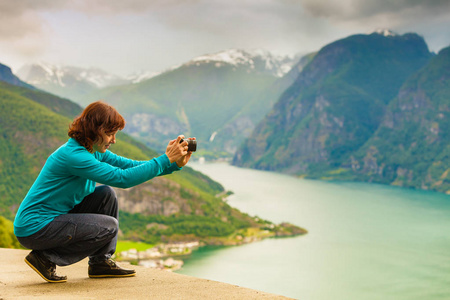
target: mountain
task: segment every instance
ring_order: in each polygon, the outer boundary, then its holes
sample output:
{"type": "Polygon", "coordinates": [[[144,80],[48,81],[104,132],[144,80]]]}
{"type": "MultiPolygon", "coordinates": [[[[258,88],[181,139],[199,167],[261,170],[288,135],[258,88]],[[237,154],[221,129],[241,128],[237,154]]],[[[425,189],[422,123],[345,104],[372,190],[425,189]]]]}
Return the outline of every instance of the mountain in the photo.
{"type": "Polygon", "coordinates": [[[268,88],[277,81],[297,62],[298,58],[281,57],[262,51],[250,52],[232,49],[224,52],[198,57],[182,65],[137,84],[106,88],[97,93],[92,94],[90,98],[94,99],[101,98],[117,107],[124,112],[128,125],[126,131],[155,149],[162,150],[166,141],[181,133],[198,138],[200,151],[207,151],[213,155],[231,155],[244,138],[261,118],[268,112],[274,103],[271,97],[259,97],[266,94],[268,88]],[[243,109],[247,109],[251,103],[251,115],[240,113],[243,109]]]}
{"type": "Polygon", "coordinates": [[[38,88],[59,96],[79,101],[82,101],[86,95],[94,91],[107,86],[117,85],[127,83],[128,81],[118,76],[106,72],[97,68],[84,68],[69,66],[54,65],[41,62],[36,64],[29,64],[20,68],[17,73],[20,78],[38,88]]]}
{"type": "Polygon", "coordinates": [[[124,78],[127,83],[132,84],[140,83],[141,82],[147,80],[151,78],[159,75],[163,73],[164,72],[157,72],[143,71],[139,71],[129,75],[124,78]]]}
{"type": "MultiPolygon", "coordinates": [[[[223,199],[226,195],[223,187],[206,176],[185,166],[182,171],[168,176],[159,177],[138,186],[128,189],[116,189],[121,209],[121,238],[146,241],[153,243],[163,241],[179,240],[184,238],[192,240],[227,239],[234,233],[251,227],[260,228],[267,227],[271,223],[267,221],[259,222],[253,218],[229,206],[223,199]]],[[[12,220],[17,209],[50,154],[67,140],[67,129],[73,117],[81,112],[81,107],[69,101],[41,91],[12,85],[5,82],[0,82],[0,216],[12,220]]],[[[140,160],[147,160],[159,154],[124,133],[119,133],[116,143],[111,149],[117,154],[140,160]]],[[[10,223],[0,219],[0,233],[10,234],[10,223]]],[[[280,225],[275,227],[273,234],[279,234],[280,225]]],[[[294,228],[291,234],[299,231],[294,228]]],[[[280,226],[287,230],[291,227],[280,226]]]]}
{"type": "Polygon", "coordinates": [[[11,68],[5,65],[1,64],[0,65],[0,81],[6,82],[12,85],[14,85],[24,87],[31,89],[34,89],[34,87],[22,81],[16,76],[12,73],[11,68]]]}
{"type": "Polygon", "coordinates": [[[341,172],[346,172],[342,168],[351,158],[375,133],[382,122],[389,104],[397,95],[400,88],[407,78],[425,66],[433,58],[423,38],[413,33],[397,35],[387,31],[381,31],[366,35],[354,35],[327,45],[321,49],[309,64],[305,67],[291,86],[285,90],[273,109],[255,129],[236,154],[232,162],[236,165],[283,172],[316,178],[337,178],[341,172]]]}
{"type": "MultiPolygon", "coordinates": [[[[233,154],[235,153],[238,147],[251,133],[257,124],[270,110],[276,102],[275,100],[293,83],[303,69],[314,57],[316,53],[311,53],[302,57],[290,70],[290,71],[267,86],[251,100],[247,102],[239,112],[233,116],[227,124],[215,132],[213,141],[219,145],[226,145],[230,144],[230,139],[233,139],[233,147],[228,148],[228,153],[233,154]],[[260,104],[267,104],[263,106],[260,104]]],[[[211,137],[209,142],[212,142],[211,137]]]]}
{"type": "Polygon", "coordinates": [[[410,77],[403,85],[395,98],[390,103],[379,127],[375,133],[342,167],[354,176],[366,180],[401,186],[435,190],[450,194],[450,51],[450,46],[439,52],[428,64],[410,77]]]}
{"type": "Polygon", "coordinates": [[[237,67],[245,67],[249,72],[272,75],[280,78],[290,71],[299,58],[300,57],[294,57],[278,55],[274,55],[267,51],[260,49],[252,51],[247,51],[236,49],[231,49],[226,51],[200,56],[193,59],[185,65],[195,65],[207,63],[214,63],[216,67],[220,68],[221,66],[230,65],[237,67]]]}

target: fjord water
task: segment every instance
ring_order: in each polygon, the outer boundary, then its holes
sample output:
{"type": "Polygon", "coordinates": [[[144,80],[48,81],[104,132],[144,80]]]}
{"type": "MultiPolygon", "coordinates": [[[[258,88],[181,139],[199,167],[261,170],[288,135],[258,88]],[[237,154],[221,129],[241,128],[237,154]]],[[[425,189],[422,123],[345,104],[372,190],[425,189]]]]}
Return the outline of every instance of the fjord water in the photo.
{"type": "Polygon", "coordinates": [[[224,163],[199,164],[191,163],[193,168],[206,174],[235,193],[228,200],[229,204],[253,216],[257,216],[278,223],[286,221],[305,228],[310,232],[306,235],[292,238],[275,238],[241,246],[200,249],[187,259],[180,273],[228,283],[300,299],[450,299],[450,196],[431,192],[412,190],[366,183],[341,183],[306,180],[280,174],[234,167],[224,163]]]}

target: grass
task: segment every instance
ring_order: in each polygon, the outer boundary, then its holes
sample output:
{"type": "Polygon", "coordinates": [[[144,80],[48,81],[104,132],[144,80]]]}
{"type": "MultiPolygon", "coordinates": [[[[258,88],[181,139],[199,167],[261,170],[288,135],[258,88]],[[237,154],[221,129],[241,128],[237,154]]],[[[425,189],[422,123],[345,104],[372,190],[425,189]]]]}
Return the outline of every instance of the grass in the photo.
{"type": "Polygon", "coordinates": [[[150,244],[142,242],[126,241],[118,241],[116,248],[116,253],[121,253],[119,252],[126,251],[131,249],[135,249],[138,251],[144,251],[155,246],[154,244],[150,244]]]}

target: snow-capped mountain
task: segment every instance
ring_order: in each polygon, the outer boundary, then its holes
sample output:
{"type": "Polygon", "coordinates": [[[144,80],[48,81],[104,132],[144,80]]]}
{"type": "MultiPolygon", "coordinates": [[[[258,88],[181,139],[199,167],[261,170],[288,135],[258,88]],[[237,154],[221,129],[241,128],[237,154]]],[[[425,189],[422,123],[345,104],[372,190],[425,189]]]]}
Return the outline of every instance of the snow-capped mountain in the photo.
{"type": "Polygon", "coordinates": [[[71,66],[54,65],[47,63],[40,62],[35,64],[29,64],[22,67],[18,70],[17,75],[22,80],[38,88],[62,97],[70,99],[80,103],[83,99],[86,103],[93,99],[84,99],[91,93],[99,89],[115,85],[125,84],[130,81],[97,68],[83,68],[71,66]]]}
{"type": "Polygon", "coordinates": [[[40,62],[36,64],[29,64],[24,66],[18,70],[17,75],[23,80],[29,83],[37,86],[42,85],[57,85],[63,87],[71,86],[76,82],[83,82],[95,88],[102,88],[108,86],[126,83],[126,80],[118,76],[108,73],[107,72],[97,68],[84,68],[69,66],[56,65],[40,62]]]}
{"type": "Polygon", "coordinates": [[[216,67],[227,65],[247,67],[251,71],[270,74],[280,78],[292,69],[291,68],[299,61],[300,56],[275,55],[267,51],[261,49],[250,51],[235,49],[228,49],[230,50],[222,51],[217,53],[204,55],[195,58],[184,65],[188,65],[214,62],[216,67]]]}
{"type": "Polygon", "coordinates": [[[300,58],[300,56],[286,56],[276,55],[264,50],[247,51],[235,49],[232,49],[221,52],[199,56],[181,65],[177,65],[160,72],[140,71],[125,77],[121,77],[109,73],[97,68],[85,68],[70,66],[55,65],[41,62],[34,64],[29,64],[24,66],[18,70],[17,76],[26,82],[40,89],[47,91],[56,95],[70,99],[82,104],[91,102],[99,90],[108,87],[121,85],[134,84],[150,80],[158,75],[167,74],[176,70],[181,67],[187,67],[213,64],[217,68],[231,66],[235,69],[243,70],[248,73],[263,74],[267,74],[276,77],[281,77],[290,71],[300,58]]]}

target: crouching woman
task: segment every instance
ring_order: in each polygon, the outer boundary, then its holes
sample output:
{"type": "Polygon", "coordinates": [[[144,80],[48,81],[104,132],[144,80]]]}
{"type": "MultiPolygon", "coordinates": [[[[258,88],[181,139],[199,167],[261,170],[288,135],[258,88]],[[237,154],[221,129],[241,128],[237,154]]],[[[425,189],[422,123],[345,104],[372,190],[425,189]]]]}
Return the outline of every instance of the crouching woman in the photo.
{"type": "Polygon", "coordinates": [[[125,124],[124,118],[111,106],[98,100],[85,108],[81,115],[75,118],[69,129],[69,140],[49,156],[39,175],[19,207],[14,223],[14,232],[22,246],[33,250],[25,257],[25,262],[45,280],[49,282],[66,282],[68,277],[56,275],[56,266],[67,266],[89,257],[88,275],[92,278],[111,277],[126,277],[135,275],[135,271],[121,268],[111,258],[115,251],[119,227],[118,220],[118,202],[114,191],[111,187],[127,188],[138,185],[155,177],[168,174],[181,169],[190,159],[192,152],[187,151],[187,141],[179,142],[185,137],[181,135],[176,139],[169,142],[165,154],[147,161],[138,161],[119,156],[107,149],[116,142],[116,133],[124,128],[125,124]],[[96,186],[96,182],[104,185],[96,186]]]}

